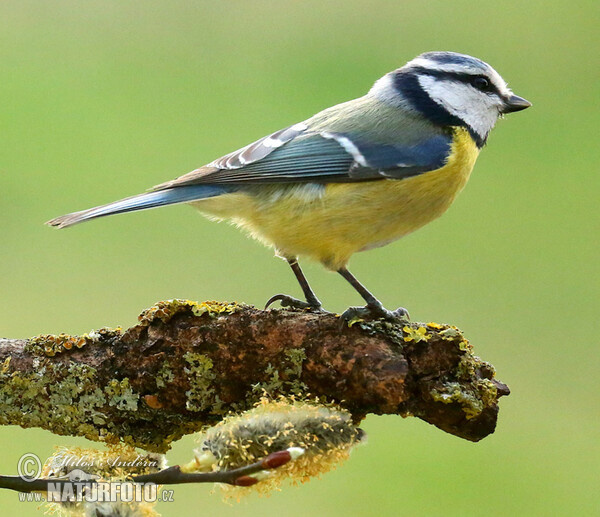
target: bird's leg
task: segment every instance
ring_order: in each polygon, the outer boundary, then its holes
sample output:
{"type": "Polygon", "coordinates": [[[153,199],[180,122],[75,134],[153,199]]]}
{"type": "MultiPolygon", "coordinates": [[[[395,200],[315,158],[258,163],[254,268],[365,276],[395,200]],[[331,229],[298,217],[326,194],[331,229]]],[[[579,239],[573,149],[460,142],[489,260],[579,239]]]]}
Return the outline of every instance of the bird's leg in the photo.
{"type": "Polygon", "coordinates": [[[300,285],[304,294],[306,301],[299,300],[284,294],[277,294],[270,298],[266,304],[265,309],[266,309],[274,302],[278,300],[283,307],[287,307],[301,309],[309,309],[315,312],[321,312],[323,311],[321,303],[311,288],[296,258],[286,258],[300,285]]]}
{"type": "Polygon", "coordinates": [[[350,307],[340,316],[345,320],[350,320],[354,318],[382,318],[394,321],[409,319],[409,315],[407,310],[403,308],[399,308],[394,311],[390,311],[384,308],[381,302],[354,277],[347,268],[343,267],[338,270],[339,274],[348,281],[363,298],[367,304],[365,307],[350,307]]]}

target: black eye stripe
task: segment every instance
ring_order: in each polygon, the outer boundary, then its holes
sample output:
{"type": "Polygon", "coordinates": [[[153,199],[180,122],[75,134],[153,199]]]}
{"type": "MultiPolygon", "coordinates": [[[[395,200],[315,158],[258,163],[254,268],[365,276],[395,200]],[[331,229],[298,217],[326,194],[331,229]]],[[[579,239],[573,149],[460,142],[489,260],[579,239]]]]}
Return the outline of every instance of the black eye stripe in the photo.
{"type": "Polygon", "coordinates": [[[485,144],[486,138],[481,136],[470,126],[466,122],[450,112],[432,99],[424,90],[419,83],[417,74],[413,73],[413,69],[409,71],[400,69],[394,76],[394,86],[401,95],[409,101],[411,105],[435,125],[443,127],[461,126],[467,128],[471,136],[480,148],[485,144]]]}
{"type": "Polygon", "coordinates": [[[434,70],[421,67],[415,67],[410,70],[416,73],[416,74],[433,76],[433,77],[453,80],[470,85],[474,78],[480,77],[485,78],[489,83],[489,89],[484,93],[493,93],[502,98],[503,96],[495,85],[485,76],[481,74],[471,74],[459,72],[453,72],[434,70]]]}
{"type": "Polygon", "coordinates": [[[490,81],[489,83],[488,79],[482,76],[478,76],[473,78],[470,82],[471,85],[477,89],[481,91],[489,91],[491,88],[490,81]]]}

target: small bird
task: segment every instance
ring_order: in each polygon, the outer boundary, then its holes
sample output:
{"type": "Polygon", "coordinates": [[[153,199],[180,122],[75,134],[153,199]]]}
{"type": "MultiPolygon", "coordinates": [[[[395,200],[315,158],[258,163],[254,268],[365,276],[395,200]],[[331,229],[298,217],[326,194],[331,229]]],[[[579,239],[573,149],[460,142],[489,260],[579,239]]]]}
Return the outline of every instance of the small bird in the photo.
{"type": "Polygon", "coordinates": [[[349,272],[347,265],[353,253],[386,245],[422,227],[446,211],[467,182],[477,157],[496,121],[505,114],[531,107],[530,102],[512,93],[503,79],[490,65],[474,57],[452,52],[438,51],[424,53],[378,80],[365,96],[323,110],[305,121],[280,130],[174,180],[158,185],[148,192],[97,207],[65,215],[52,220],[47,224],[61,228],[99,217],[181,203],[188,203],[212,219],[229,220],[269,246],[290,265],[302,289],[305,301],[281,294],[273,296],[267,306],[278,300],[282,306],[322,311],[321,303],[311,288],[298,263],[299,257],[309,257],[338,273],[350,283],[366,302],[366,307],[351,307],[341,315],[344,319],[365,318],[406,319],[409,315],[403,307],[391,312],[349,272]]]}

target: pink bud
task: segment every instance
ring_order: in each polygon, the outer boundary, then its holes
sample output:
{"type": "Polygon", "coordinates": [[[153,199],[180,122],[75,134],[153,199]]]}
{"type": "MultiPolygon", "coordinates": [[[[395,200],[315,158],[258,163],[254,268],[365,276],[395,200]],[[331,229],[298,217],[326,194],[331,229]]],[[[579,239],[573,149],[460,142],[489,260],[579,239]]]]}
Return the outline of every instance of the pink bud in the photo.
{"type": "Polygon", "coordinates": [[[270,454],[262,460],[262,467],[266,469],[273,469],[281,466],[289,462],[292,458],[290,453],[287,449],[282,451],[278,451],[270,454]]]}
{"type": "Polygon", "coordinates": [[[245,476],[241,476],[234,480],[233,484],[237,486],[249,487],[259,482],[256,478],[246,475],[245,476]]]}

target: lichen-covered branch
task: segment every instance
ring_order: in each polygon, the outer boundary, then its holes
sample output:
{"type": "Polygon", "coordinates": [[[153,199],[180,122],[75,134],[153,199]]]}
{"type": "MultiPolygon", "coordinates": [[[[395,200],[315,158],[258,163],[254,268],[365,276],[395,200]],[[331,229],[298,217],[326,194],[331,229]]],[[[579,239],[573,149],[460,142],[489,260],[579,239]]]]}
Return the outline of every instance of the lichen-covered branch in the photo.
{"type": "Polygon", "coordinates": [[[165,452],[173,440],[222,419],[229,411],[245,411],[265,393],[316,397],[348,408],[357,422],[369,413],[414,415],[447,432],[475,442],[495,431],[499,397],[509,393],[507,386],[494,379],[494,368],[473,355],[470,344],[456,327],[431,323],[392,324],[383,321],[342,324],[336,315],[277,310],[263,311],[248,306],[214,302],[199,303],[176,300],[160,303],[140,314],[139,324],[127,330],[104,328],[82,336],[40,336],[27,340],[0,339],[0,424],[43,428],[62,435],[83,436],[92,440],[127,443],[150,451],[165,452]]]}

